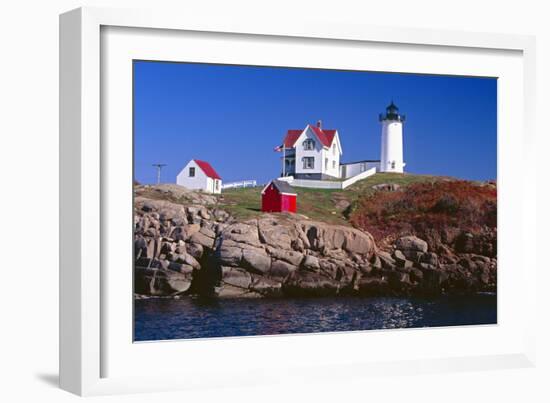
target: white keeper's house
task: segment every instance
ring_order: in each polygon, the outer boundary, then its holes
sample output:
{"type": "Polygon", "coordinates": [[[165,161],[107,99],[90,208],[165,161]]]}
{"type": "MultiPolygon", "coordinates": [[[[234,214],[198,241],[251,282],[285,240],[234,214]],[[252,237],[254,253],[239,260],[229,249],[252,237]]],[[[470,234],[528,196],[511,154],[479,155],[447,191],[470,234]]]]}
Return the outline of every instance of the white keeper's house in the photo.
{"type": "Polygon", "coordinates": [[[340,158],[343,151],[340,143],[338,130],[329,130],[321,128],[321,121],[318,121],[316,126],[308,125],[303,129],[296,130],[292,129],[288,131],[280,148],[284,154],[283,176],[292,176],[297,179],[327,179],[338,178],[340,175],[340,158]]]}
{"type": "Polygon", "coordinates": [[[380,159],[374,160],[367,159],[359,161],[345,163],[341,162],[343,152],[340,135],[337,129],[324,129],[320,120],[316,125],[308,125],[303,129],[294,129],[288,130],[281,145],[275,149],[283,153],[281,177],[286,177],[286,181],[292,184],[296,179],[300,186],[307,186],[308,179],[313,184],[320,180],[325,181],[336,180],[340,181],[356,177],[361,179],[377,172],[390,172],[403,173],[405,165],[403,158],[403,124],[405,120],[405,116],[399,113],[399,109],[392,101],[385,113],[378,116],[381,124],[381,140],[380,159]]]}
{"type": "Polygon", "coordinates": [[[200,190],[209,193],[214,193],[218,194],[221,193],[222,185],[222,179],[211,165],[211,164],[205,161],[195,159],[191,159],[187,164],[180,172],[177,176],[176,183],[189,189],[200,190]]]}

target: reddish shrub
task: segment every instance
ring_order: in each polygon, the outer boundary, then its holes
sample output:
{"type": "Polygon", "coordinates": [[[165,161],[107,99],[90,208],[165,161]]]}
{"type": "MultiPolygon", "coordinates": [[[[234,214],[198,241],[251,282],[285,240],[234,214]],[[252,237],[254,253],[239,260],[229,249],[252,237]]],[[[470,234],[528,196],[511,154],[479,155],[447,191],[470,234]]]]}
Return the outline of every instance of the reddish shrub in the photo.
{"type": "Polygon", "coordinates": [[[475,232],[487,227],[496,228],[497,193],[495,185],[481,185],[466,181],[438,181],[440,182],[411,184],[401,191],[378,191],[373,194],[360,198],[350,218],[352,224],[372,233],[375,238],[380,239],[393,234],[412,233],[420,235],[430,231],[439,231],[449,227],[475,232]]]}

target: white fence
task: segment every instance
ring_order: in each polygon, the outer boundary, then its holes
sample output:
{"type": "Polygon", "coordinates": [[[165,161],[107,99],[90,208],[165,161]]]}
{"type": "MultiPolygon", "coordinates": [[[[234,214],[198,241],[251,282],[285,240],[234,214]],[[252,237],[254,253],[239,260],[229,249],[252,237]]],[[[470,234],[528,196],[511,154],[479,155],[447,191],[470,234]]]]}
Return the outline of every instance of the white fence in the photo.
{"type": "Polygon", "coordinates": [[[239,188],[253,187],[257,186],[257,184],[256,180],[245,180],[241,181],[228,183],[223,183],[222,185],[222,189],[239,188]]]}
{"type": "Polygon", "coordinates": [[[343,181],[314,180],[302,179],[295,179],[291,176],[281,177],[277,180],[288,182],[291,186],[296,187],[312,188],[323,189],[344,189],[350,186],[358,181],[366,178],[375,174],[377,170],[374,167],[359,174],[347,179],[343,181]]]}
{"type": "Polygon", "coordinates": [[[335,181],[319,180],[296,179],[288,183],[292,186],[297,187],[311,188],[326,189],[342,189],[342,182],[335,181]]]}
{"type": "Polygon", "coordinates": [[[371,176],[375,174],[377,170],[375,166],[359,174],[347,179],[346,180],[342,182],[342,189],[344,189],[355,183],[360,180],[364,179],[371,176]]]}

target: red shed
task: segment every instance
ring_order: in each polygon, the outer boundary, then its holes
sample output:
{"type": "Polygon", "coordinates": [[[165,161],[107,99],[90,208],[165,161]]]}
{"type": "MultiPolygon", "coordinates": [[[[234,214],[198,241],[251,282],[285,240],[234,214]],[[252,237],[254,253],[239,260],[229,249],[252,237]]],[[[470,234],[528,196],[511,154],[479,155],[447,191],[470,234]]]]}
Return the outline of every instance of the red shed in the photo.
{"type": "Polygon", "coordinates": [[[273,180],[266,185],[262,191],[262,212],[289,212],[296,213],[296,207],[297,195],[290,185],[286,182],[278,180],[273,180]]]}

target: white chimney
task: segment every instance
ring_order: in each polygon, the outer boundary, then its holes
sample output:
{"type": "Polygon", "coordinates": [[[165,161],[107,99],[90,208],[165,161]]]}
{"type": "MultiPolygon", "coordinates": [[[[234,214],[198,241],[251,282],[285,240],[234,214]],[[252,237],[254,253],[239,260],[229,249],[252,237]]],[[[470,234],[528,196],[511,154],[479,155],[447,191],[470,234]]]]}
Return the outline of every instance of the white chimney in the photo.
{"type": "Polygon", "coordinates": [[[319,120],[318,119],[316,127],[321,129],[322,127],[322,122],[323,121],[319,120]]]}

